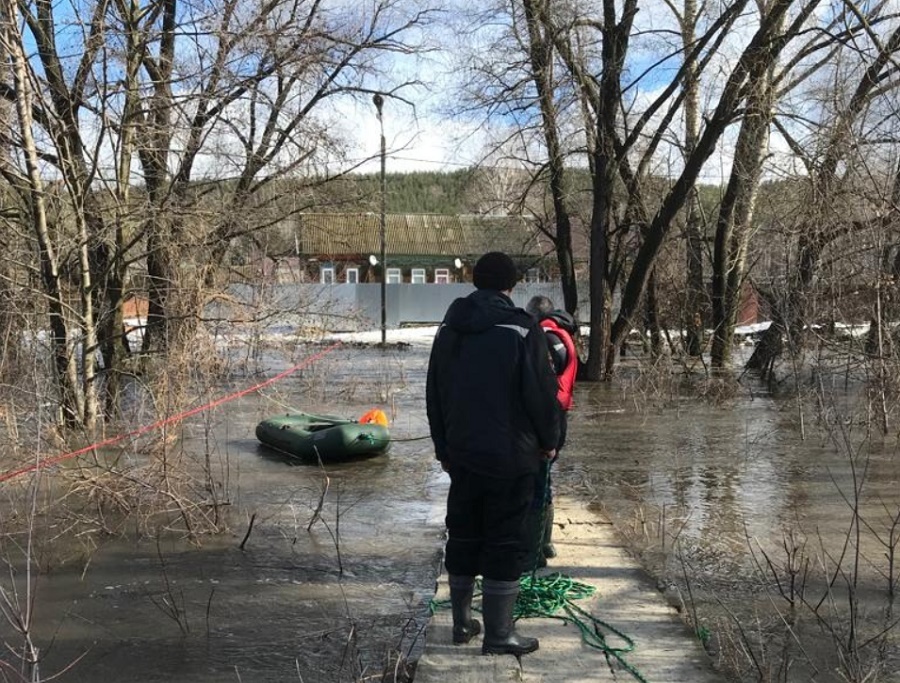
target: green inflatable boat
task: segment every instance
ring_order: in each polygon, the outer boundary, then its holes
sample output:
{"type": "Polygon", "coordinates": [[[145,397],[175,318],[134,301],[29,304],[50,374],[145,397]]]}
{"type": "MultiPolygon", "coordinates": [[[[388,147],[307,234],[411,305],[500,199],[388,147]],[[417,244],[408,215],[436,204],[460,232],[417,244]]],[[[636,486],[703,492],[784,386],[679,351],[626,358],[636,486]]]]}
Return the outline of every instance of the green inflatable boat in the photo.
{"type": "Polygon", "coordinates": [[[387,452],[390,446],[390,436],[388,428],[382,424],[326,415],[317,415],[306,413],[295,413],[265,419],[256,426],[256,438],[265,445],[298,458],[330,462],[375,456],[387,452]]]}

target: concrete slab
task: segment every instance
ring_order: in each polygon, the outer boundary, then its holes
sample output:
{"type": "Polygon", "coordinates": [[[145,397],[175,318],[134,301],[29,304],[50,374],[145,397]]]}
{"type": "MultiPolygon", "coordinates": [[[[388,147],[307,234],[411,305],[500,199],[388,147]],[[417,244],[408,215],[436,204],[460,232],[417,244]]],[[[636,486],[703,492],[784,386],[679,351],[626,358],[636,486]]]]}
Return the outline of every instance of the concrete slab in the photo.
{"type": "MultiPolygon", "coordinates": [[[[555,499],[555,526],[553,540],[559,554],[541,574],[558,572],[596,589],[592,596],[575,602],[577,606],[631,638],[635,644],[634,650],[622,657],[640,676],[631,674],[617,661],[585,643],[576,625],[549,618],[531,618],[518,621],[518,628],[523,634],[540,638],[540,650],[517,660],[514,656],[482,656],[480,635],[467,645],[453,646],[451,637],[452,620],[449,608],[438,610],[427,626],[425,651],[419,660],[414,679],[415,683],[480,683],[514,681],[521,683],[577,683],[642,680],[652,683],[720,683],[726,679],[712,669],[711,660],[675,610],[655,588],[648,577],[618,542],[609,522],[587,509],[586,504],[557,495],[555,499]]],[[[445,575],[438,578],[436,600],[445,600],[450,597],[445,575]]],[[[617,648],[627,646],[622,640],[608,631],[603,631],[608,646],[617,648]]]]}

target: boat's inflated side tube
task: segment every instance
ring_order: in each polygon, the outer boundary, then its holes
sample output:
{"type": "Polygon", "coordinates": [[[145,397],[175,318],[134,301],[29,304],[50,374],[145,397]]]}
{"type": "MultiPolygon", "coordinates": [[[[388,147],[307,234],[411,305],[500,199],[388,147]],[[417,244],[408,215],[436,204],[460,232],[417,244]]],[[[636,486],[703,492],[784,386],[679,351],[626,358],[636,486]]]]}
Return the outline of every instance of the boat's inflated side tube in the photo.
{"type": "Polygon", "coordinates": [[[332,461],[379,455],[388,451],[391,442],[388,427],[373,423],[361,424],[354,420],[333,416],[296,413],[269,418],[259,423],[256,428],[257,439],[265,445],[299,458],[327,461],[332,461]]]}

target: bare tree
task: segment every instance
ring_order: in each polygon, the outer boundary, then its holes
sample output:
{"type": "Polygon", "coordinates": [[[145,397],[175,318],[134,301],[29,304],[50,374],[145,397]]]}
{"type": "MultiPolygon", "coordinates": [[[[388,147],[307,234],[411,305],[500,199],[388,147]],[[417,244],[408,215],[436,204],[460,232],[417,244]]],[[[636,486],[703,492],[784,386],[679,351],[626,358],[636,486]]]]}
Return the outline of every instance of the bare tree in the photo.
{"type": "MultiPolygon", "coordinates": [[[[542,80],[535,94],[556,87],[556,100],[574,103],[554,111],[557,118],[542,116],[542,122],[555,121],[555,126],[544,127],[543,141],[549,160],[554,139],[545,133],[578,126],[574,111],[581,113],[581,137],[591,175],[591,332],[586,376],[595,380],[612,370],[616,352],[630,330],[650,280],[657,255],[682,209],[695,197],[694,189],[704,164],[758,82],[773,66],[788,43],[803,29],[818,0],[799,4],[788,21],[794,2],[783,0],[766,7],[756,31],[733,68],[700,134],[691,137],[682,171],[659,196],[652,194],[651,167],[656,154],[696,80],[712,60],[747,3],[738,0],[711,21],[703,34],[689,39],[671,53],[659,55],[659,64],[685,49],[681,66],[659,96],[634,115],[628,93],[653,72],[653,67],[633,77],[629,67],[629,50],[639,6],[636,0],[619,5],[613,2],[572,2],[552,7],[543,3],[508,3],[505,9],[514,29],[517,17],[526,16],[531,22],[526,42],[510,41],[508,50],[532,55],[529,64],[557,64],[566,76],[542,80]],[[613,292],[620,282],[625,282],[617,319],[612,323],[613,292]],[[575,83],[574,99],[562,100],[559,83],[575,83]],[[551,39],[556,57],[548,55],[547,44],[551,39]]],[[[502,73],[514,87],[481,89],[481,103],[489,112],[495,107],[541,108],[547,99],[521,97],[525,69],[521,60],[508,71],[509,60],[488,71],[502,73]]],[[[683,29],[697,25],[694,19],[680,16],[683,29]]],[[[547,67],[529,72],[532,82],[535,74],[547,76],[547,67]]],[[[693,252],[699,247],[695,234],[693,252]]]]}
{"type": "MultiPolygon", "coordinates": [[[[792,357],[802,353],[812,302],[811,297],[824,251],[843,238],[881,225],[897,212],[896,204],[883,199],[891,196],[892,173],[888,171],[885,190],[875,204],[853,200],[853,186],[861,168],[867,184],[871,179],[863,150],[875,149],[875,141],[869,142],[862,130],[875,103],[896,90],[900,82],[896,56],[900,47],[900,29],[893,29],[885,40],[878,32],[893,16],[882,3],[866,11],[851,3],[847,3],[848,14],[858,23],[854,30],[845,32],[840,47],[830,53],[830,61],[839,65],[834,71],[835,82],[848,83],[848,75],[841,67],[849,51],[854,57],[849,71],[857,76],[848,89],[838,88],[830,90],[828,100],[834,104],[816,113],[821,126],[815,128],[813,141],[799,139],[792,131],[789,118],[776,119],[776,125],[806,169],[804,203],[807,210],[798,229],[792,269],[787,282],[782,285],[787,294],[779,299],[772,297],[773,323],[747,364],[751,368],[769,374],[782,351],[781,338],[787,338],[792,357]]],[[[892,121],[875,112],[873,118],[877,121],[892,121]]],[[[874,126],[876,134],[881,127],[877,122],[874,126]]]]}
{"type": "Polygon", "coordinates": [[[454,68],[465,73],[452,114],[464,114],[484,118],[486,127],[497,131],[483,153],[481,165],[487,167],[500,163],[514,170],[521,181],[509,187],[510,193],[502,203],[532,218],[553,245],[563,293],[563,306],[573,314],[579,306],[573,250],[573,200],[576,190],[571,171],[571,158],[580,143],[570,124],[578,109],[578,97],[554,50],[555,27],[545,19],[552,6],[565,11],[566,3],[551,3],[546,0],[497,0],[484,6],[470,6],[461,12],[460,43],[454,68]],[[491,50],[483,50],[482,40],[491,41],[491,50]],[[496,125],[497,121],[515,122],[511,125],[496,125]]]}
{"type": "MultiPolygon", "coordinates": [[[[736,142],[730,178],[720,205],[716,226],[713,260],[712,297],[713,341],[711,359],[713,367],[725,367],[729,362],[737,312],[739,307],[754,208],[765,157],[768,150],[769,132],[774,112],[776,94],[774,82],[776,65],[774,61],[769,64],[769,68],[750,84],[740,128],[736,142]]],[[[782,31],[787,16],[781,16],[782,26],[774,28],[776,33],[782,31]]],[[[765,15],[765,7],[761,6],[761,13],[765,15]]]]}
{"type": "Polygon", "coordinates": [[[99,412],[98,389],[101,360],[109,412],[114,409],[130,349],[123,325],[122,301],[143,286],[150,305],[145,351],[187,346],[201,318],[208,286],[214,283],[235,239],[266,227],[288,212],[281,194],[335,174],[327,163],[343,159],[342,136],[331,124],[339,118],[340,99],[369,98],[376,90],[398,103],[416,78],[391,79],[385,58],[402,58],[424,49],[421,34],[433,11],[412,0],[379,0],[367,6],[286,0],[261,3],[99,0],[62,8],[41,0],[8,5],[3,44],[8,68],[0,83],[0,98],[16,107],[16,127],[2,139],[14,152],[0,161],[0,172],[21,199],[40,247],[43,295],[49,308],[62,404],[68,420],[93,428],[99,412]],[[48,177],[60,202],[58,216],[47,210],[48,177]],[[61,236],[73,243],[73,252],[59,253],[61,236]],[[264,192],[279,180],[281,192],[264,192]]]}
{"type": "MultiPolygon", "coordinates": [[[[81,424],[93,429],[96,418],[96,393],[93,354],[96,339],[92,321],[86,314],[90,312],[90,274],[82,273],[82,303],[88,306],[77,318],[83,327],[85,343],[83,347],[84,384],[80,384],[74,347],[78,337],[71,331],[72,317],[67,314],[63,280],[60,271],[60,258],[50,231],[46,198],[46,184],[40,172],[41,156],[33,129],[35,118],[35,77],[27,58],[19,25],[19,8],[15,3],[7,2],[0,11],[2,23],[1,45],[6,58],[11,85],[7,83],[7,91],[15,95],[16,120],[25,172],[14,167],[9,159],[3,159],[0,171],[22,199],[39,247],[39,265],[42,285],[48,308],[52,348],[59,388],[61,415],[68,425],[81,424]]],[[[85,240],[80,251],[80,266],[85,264],[87,244],[85,240]]]]}
{"type": "MultiPolygon", "coordinates": [[[[685,350],[691,356],[700,356],[703,348],[704,312],[707,308],[707,298],[704,275],[704,246],[701,209],[698,193],[695,187],[686,205],[684,225],[685,251],[686,255],[685,300],[682,325],[685,332],[685,350]]],[[[687,61],[682,86],[684,97],[684,159],[689,158],[696,147],[700,129],[700,88],[699,71],[695,60],[687,61]]],[[[681,11],[673,4],[668,4],[679,24],[684,54],[689,55],[697,37],[699,10],[696,0],[685,0],[681,11]]]]}
{"type": "Polygon", "coordinates": [[[547,33],[555,27],[546,19],[550,4],[548,0],[523,0],[524,17],[528,33],[529,61],[539,107],[544,140],[547,150],[547,170],[549,177],[549,187],[552,200],[555,232],[552,236],[555,246],[566,311],[574,313],[577,309],[578,303],[572,247],[572,229],[567,202],[567,193],[565,156],[560,137],[560,117],[554,95],[554,84],[553,67],[554,63],[553,36],[547,33]]]}

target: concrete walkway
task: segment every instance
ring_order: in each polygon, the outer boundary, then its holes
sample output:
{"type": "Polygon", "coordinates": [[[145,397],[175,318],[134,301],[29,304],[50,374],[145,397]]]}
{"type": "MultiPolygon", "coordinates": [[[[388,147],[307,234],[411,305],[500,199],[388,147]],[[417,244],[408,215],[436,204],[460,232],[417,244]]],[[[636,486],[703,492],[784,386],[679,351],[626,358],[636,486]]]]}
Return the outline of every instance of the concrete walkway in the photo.
{"type": "MultiPolygon", "coordinates": [[[[584,504],[562,497],[555,497],[554,543],[559,554],[543,572],[558,572],[597,589],[593,596],[576,602],[579,607],[635,640],[635,649],[623,657],[649,683],[720,683],[726,679],[712,669],[710,660],[698,641],[617,540],[609,523],[588,510],[584,504]]],[[[452,618],[449,607],[438,610],[427,626],[425,651],[418,664],[413,683],[480,683],[514,681],[529,683],[556,683],[619,682],[639,680],[611,658],[609,664],[602,652],[585,644],[576,626],[553,619],[539,618],[520,620],[517,627],[523,634],[539,638],[541,649],[518,660],[512,656],[482,656],[480,635],[467,645],[453,646],[451,636],[452,618]]],[[[441,573],[435,599],[444,600],[450,598],[445,575],[441,573]]],[[[609,647],[623,647],[624,643],[614,635],[605,633],[609,647]]]]}

